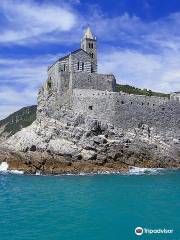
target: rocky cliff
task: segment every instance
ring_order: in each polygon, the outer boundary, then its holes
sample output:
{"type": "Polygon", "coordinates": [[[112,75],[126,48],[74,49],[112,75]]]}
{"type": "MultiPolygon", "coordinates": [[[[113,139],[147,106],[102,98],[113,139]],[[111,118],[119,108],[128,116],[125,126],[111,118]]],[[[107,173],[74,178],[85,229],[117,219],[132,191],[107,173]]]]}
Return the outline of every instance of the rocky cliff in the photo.
{"type": "Polygon", "coordinates": [[[96,119],[89,118],[79,114],[75,115],[71,111],[61,108],[62,116],[58,121],[52,118],[45,117],[38,119],[30,126],[23,129],[10,138],[1,146],[0,157],[1,161],[7,161],[11,169],[15,169],[22,170],[28,173],[42,172],[46,174],[74,173],[85,172],[101,172],[108,171],[113,172],[126,171],[129,166],[150,167],[180,167],[180,140],[177,133],[173,136],[166,131],[158,131],[158,129],[151,127],[145,124],[139,124],[138,128],[123,129],[115,127],[105,122],[101,122],[96,119]]]}
{"type": "Polygon", "coordinates": [[[174,102],[162,103],[167,105],[160,106],[161,110],[158,114],[154,114],[157,109],[153,108],[148,108],[142,119],[143,107],[139,107],[141,114],[135,114],[131,111],[133,118],[127,118],[127,113],[121,114],[122,118],[115,126],[109,121],[97,119],[96,116],[74,112],[71,103],[71,98],[62,107],[62,104],[58,105],[55,92],[42,89],[39,93],[37,113],[37,119],[29,126],[23,129],[12,136],[0,146],[0,162],[7,161],[10,169],[14,169],[21,170],[27,173],[37,173],[51,174],[74,173],[84,172],[88,173],[93,172],[97,173],[106,171],[111,172],[127,171],[130,166],[145,167],[173,167],[180,168],[180,107],[179,103],[174,102]]]}

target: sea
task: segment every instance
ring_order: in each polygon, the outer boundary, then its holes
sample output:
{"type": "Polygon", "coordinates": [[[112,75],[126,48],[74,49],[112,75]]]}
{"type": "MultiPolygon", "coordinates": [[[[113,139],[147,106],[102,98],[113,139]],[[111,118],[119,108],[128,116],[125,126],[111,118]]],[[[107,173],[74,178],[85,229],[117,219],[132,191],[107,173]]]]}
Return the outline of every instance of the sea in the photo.
{"type": "Polygon", "coordinates": [[[90,174],[50,176],[36,175],[24,175],[23,172],[13,171],[15,172],[8,171],[5,162],[0,167],[0,240],[122,240],[149,239],[180,240],[180,170],[144,169],[133,168],[126,174],[110,174],[106,173],[93,175],[90,174]]]}

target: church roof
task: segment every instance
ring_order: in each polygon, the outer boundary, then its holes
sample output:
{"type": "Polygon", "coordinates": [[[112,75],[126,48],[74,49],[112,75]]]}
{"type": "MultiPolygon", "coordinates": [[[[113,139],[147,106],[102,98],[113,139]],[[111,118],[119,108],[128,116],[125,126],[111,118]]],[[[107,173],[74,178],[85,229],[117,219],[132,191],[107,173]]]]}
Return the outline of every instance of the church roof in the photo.
{"type": "Polygon", "coordinates": [[[50,69],[54,64],[67,58],[71,55],[75,54],[81,51],[82,51],[88,55],[90,57],[88,53],[82,49],[80,49],[82,48],[78,49],[72,52],[67,55],[65,55],[65,56],[60,58],[54,63],[50,66],[49,67],[48,69],[50,69]]]}
{"type": "Polygon", "coordinates": [[[94,39],[92,32],[90,28],[91,27],[88,27],[85,32],[84,37],[85,38],[94,39]]]}
{"type": "Polygon", "coordinates": [[[62,57],[56,61],[61,61],[67,58],[71,55],[76,54],[76,53],[81,51],[85,52],[89,57],[89,54],[87,52],[80,48],[81,49],[78,49],[72,52],[67,55],[66,55],[63,57],[62,57]]]}

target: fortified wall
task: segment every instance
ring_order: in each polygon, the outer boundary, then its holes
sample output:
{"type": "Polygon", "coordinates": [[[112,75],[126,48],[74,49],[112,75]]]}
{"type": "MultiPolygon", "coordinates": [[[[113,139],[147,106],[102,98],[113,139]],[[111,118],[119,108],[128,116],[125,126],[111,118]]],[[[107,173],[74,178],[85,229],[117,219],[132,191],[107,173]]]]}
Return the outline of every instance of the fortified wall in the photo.
{"type": "Polygon", "coordinates": [[[88,28],[81,42],[81,48],[61,58],[48,68],[48,79],[44,86],[39,93],[38,104],[38,113],[37,115],[40,119],[46,116],[65,121],[69,118],[80,115],[87,117],[91,117],[110,124],[114,126],[126,129],[131,128],[135,128],[144,123],[157,128],[166,129],[167,132],[174,128],[177,133],[180,128],[180,110],[179,97],[179,93],[171,94],[171,99],[160,97],[135,95],[116,92],[116,80],[113,74],[97,74],[97,64],[96,39],[88,28]]]}
{"type": "Polygon", "coordinates": [[[74,88],[72,91],[66,94],[61,97],[55,91],[49,92],[47,89],[40,92],[39,96],[38,111],[38,116],[42,119],[42,113],[47,116],[52,118],[61,120],[67,115],[83,115],[86,117],[90,117],[94,118],[103,122],[107,122],[113,126],[122,128],[126,129],[131,128],[135,128],[144,123],[149,125],[149,127],[155,127],[168,130],[175,129],[179,132],[180,126],[180,106],[178,101],[172,101],[166,98],[150,96],[143,96],[139,95],[127,94],[120,92],[114,92],[104,91],[89,89],[82,89],[74,88]]]}
{"type": "Polygon", "coordinates": [[[150,96],[145,96],[129,94],[115,92],[87,90],[74,89],[73,93],[72,108],[75,113],[81,113],[87,116],[99,119],[102,121],[106,121],[115,126],[119,127],[128,128],[132,128],[137,127],[141,123],[145,123],[151,126],[161,127],[163,128],[180,127],[180,112],[179,103],[175,103],[166,98],[150,96]]]}

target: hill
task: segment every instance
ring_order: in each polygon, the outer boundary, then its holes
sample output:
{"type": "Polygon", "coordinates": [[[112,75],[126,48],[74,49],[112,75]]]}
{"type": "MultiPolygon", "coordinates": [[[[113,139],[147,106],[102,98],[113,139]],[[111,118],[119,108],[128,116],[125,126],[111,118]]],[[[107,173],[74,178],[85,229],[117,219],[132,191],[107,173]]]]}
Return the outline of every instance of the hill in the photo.
{"type": "Polygon", "coordinates": [[[21,109],[13,113],[6,118],[0,121],[0,138],[6,138],[14,134],[23,128],[29,126],[36,118],[36,112],[37,106],[35,105],[32,106],[24,107],[21,109]]]}
{"type": "Polygon", "coordinates": [[[155,92],[150,90],[137,88],[129,85],[123,85],[117,84],[116,87],[116,91],[120,92],[120,91],[130,94],[143,95],[150,96],[165,97],[170,98],[170,95],[168,94],[157,92],[155,92]]]}

